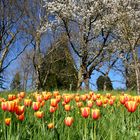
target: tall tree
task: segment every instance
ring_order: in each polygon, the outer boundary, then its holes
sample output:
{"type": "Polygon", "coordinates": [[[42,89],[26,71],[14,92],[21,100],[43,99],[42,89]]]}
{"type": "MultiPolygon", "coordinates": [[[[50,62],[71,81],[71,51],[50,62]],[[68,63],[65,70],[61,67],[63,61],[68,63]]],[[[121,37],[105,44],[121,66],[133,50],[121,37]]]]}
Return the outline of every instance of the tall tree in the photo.
{"type": "Polygon", "coordinates": [[[65,34],[61,35],[63,36],[58,37],[58,38],[52,45],[48,50],[43,60],[43,62],[41,66],[41,78],[42,88],[47,89],[55,88],[59,89],[76,90],[77,76],[77,71],[75,67],[75,64],[69,49],[68,46],[68,42],[67,38],[65,34]]]}
{"type": "MultiPolygon", "coordinates": [[[[53,1],[49,2],[46,0],[46,4],[45,6],[48,11],[48,17],[53,15],[54,16],[54,20],[51,19],[50,23],[57,25],[61,25],[61,27],[66,30],[65,31],[69,40],[70,45],[73,50],[75,53],[79,58],[79,64],[77,89],[81,87],[82,83],[86,83],[85,84],[86,89],[89,89],[89,80],[91,76],[91,75],[97,66],[104,60],[104,56],[103,55],[108,43],[109,43],[109,38],[111,30],[111,28],[105,28],[102,24],[102,20],[103,16],[108,15],[109,13],[108,7],[103,3],[105,2],[101,0],[97,1],[93,1],[87,0],[88,1],[80,0],[81,1],[73,0],[61,0],[53,1]]],[[[46,27],[42,27],[43,32],[44,31],[46,27]]],[[[51,25],[48,22],[47,25],[51,25]]]]}
{"type": "Polygon", "coordinates": [[[123,52],[122,55],[123,63],[124,61],[125,65],[133,70],[134,70],[136,79],[137,91],[138,95],[140,95],[140,62],[139,58],[140,58],[138,51],[139,53],[140,39],[140,9],[140,5],[139,0],[131,1],[128,0],[124,1],[120,0],[116,0],[116,1],[111,3],[111,12],[113,16],[111,17],[104,17],[106,21],[110,22],[110,23],[114,21],[114,20],[117,21],[116,24],[116,26],[114,26],[114,32],[116,40],[116,46],[118,46],[118,50],[119,49],[123,52]],[[129,61],[125,61],[126,57],[125,57],[128,53],[130,57],[129,61]]]}
{"type": "Polygon", "coordinates": [[[6,68],[15,60],[19,57],[19,56],[25,49],[28,45],[27,44],[24,46],[18,46],[16,45],[16,41],[20,39],[20,32],[19,28],[22,22],[21,23],[21,18],[23,14],[22,12],[18,10],[16,4],[17,4],[17,0],[1,0],[0,3],[0,38],[0,75],[2,75],[6,68]],[[14,51],[14,56],[13,54],[14,51]]]}
{"type": "Polygon", "coordinates": [[[20,91],[21,89],[21,79],[19,71],[18,73],[17,71],[11,83],[11,90],[15,90],[20,91]]]}
{"type": "Polygon", "coordinates": [[[46,10],[43,6],[43,0],[37,1],[39,0],[21,0],[18,4],[18,9],[22,11],[24,11],[24,15],[22,19],[24,24],[23,25],[21,28],[25,36],[23,37],[26,37],[31,40],[32,40],[31,44],[33,48],[33,56],[32,60],[33,62],[34,68],[36,75],[36,89],[39,90],[41,78],[40,71],[40,69],[42,61],[43,52],[40,50],[42,50],[41,46],[42,38],[43,34],[40,31],[41,28],[46,20],[45,14],[44,14],[46,10]]]}

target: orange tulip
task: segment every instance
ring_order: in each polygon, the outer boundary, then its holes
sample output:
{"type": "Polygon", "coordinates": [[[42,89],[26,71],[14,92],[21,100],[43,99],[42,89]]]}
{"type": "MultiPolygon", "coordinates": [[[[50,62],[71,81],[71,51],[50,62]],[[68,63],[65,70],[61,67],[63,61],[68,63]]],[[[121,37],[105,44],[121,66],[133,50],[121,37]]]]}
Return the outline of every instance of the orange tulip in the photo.
{"type": "Polygon", "coordinates": [[[48,126],[49,130],[50,129],[54,128],[54,124],[53,123],[49,123],[48,126]]]}
{"type": "Polygon", "coordinates": [[[98,109],[92,109],[91,112],[92,118],[96,120],[100,117],[100,110],[98,109]]]}
{"type": "Polygon", "coordinates": [[[65,95],[64,97],[64,101],[66,104],[70,102],[71,99],[69,95],[65,95]]]}
{"type": "Polygon", "coordinates": [[[87,98],[89,101],[91,98],[91,97],[88,93],[87,98]]]}
{"type": "Polygon", "coordinates": [[[56,107],[54,107],[50,106],[50,110],[49,108],[50,113],[54,113],[56,111],[56,107]]]}
{"type": "Polygon", "coordinates": [[[97,94],[97,98],[100,98],[101,95],[99,94],[97,94]]]}
{"type": "Polygon", "coordinates": [[[15,109],[16,114],[19,115],[23,114],[24,110],[24,106],[16,106],[15,109]]]}
{"type": "Polygon", "coordinates": [[[126,109],[127,107],[128,112],[134,112],[137,108],[137,102],[135,101],[128,101],[125,103],[126,109]]]}
{"type": "Polygon", "coordinates": [[[93,96],[94,92],[92,91],[90,91],[89,94],[91,97],[93,96]]]}
{"type": "Polygon", "coordinates": [[[65,125],[69,127],[71,126],[74,120],[73,117],[66,117],[64,121],[65,125]]]}
{"type": "Polygon", "coordinates": [[[54,98],[55,97],[59,95],[59,91],[54,91],[53,94],[54,98]]]}
{"type": "Polygon", "coordinates": [[[125,97],[124,96],[120,96],[120,102],[121,104],[125,104],[125,97]]]}
{"type": "Polygon", "coordinates": [[[90,112],[90,108],[88,107],[82,107],[81,110],[81,115],[85,118],[87,118],[89,116],[90,112]]]}
{"type": "Polygon", "coordinates": [[[42,108],[45,104],[45,101],[44,100],[40,103],[40,104],[42,108]]]}
{"type": "Polygon", "coordinates": [[[38,111],[40,107],[40,103],[38,102],[33,102],[32,106],[33,110],[38,111]]]}
{"type": "Polygon", "coordinates": [[[66,111],[70,111],[71,107],[69,104],[67,104],[64,106],[65,110],[66,111]]]}
{"type": "Polygon", "coordinates": [[[80,97],[82,101],[86,101],[87,97],[85,94],[83,95],[80,96],[80,97]]]}
{"type": "Polygon", "coordinates": [[[41,103],[43,100],[43,99],[42,95],[36,95],[36,101],[41,103]]]}
{"type": "Polygon", "coordinates": [[[61,98],[61,95],[57,95],[55,98],[57,99],[57,102],[60,102],[61,98]]]}
{"type": "Polygon", "coordinates": [[[75,96],[75,101],[78,102],[80,101],[80,97],[79,96],[75,96]]]}
{"type": "Polygon", "coordinates": [[[51,98],[52,94],[50,92],[46,94],[43,94],[44,101],[45,99],[46,101],[51,98]]]}
{"type": "Polygon", "coordinates": [[[5,118],[5,123],[8,127],[9,126],[11,122],[11,118],[5,118]]]}
{"type": "Polygon", "coordinates": [[[97,101],[96,99],[96,105],[98,106],[102,106],[102,100],[98,99],[97,101]]]}
{"type": "Polygon", "coordinates": [[[78,102],[76,103],[79,108],[83,106],[83,102],[78,102]]]}
{"type": "Polygon", "coordinates": [[[20,115],[17,115],[17,119],[21,121],[23,121],[25,117],[24,114],[24,113],[20,115]]]}
{"type": "Polygon", "coordinates": [[[23,98],[25,97],[25,92],[20,92],[19,95],[22,99],[23,98]]]}
{"type": "Polygon", "coordinates": [[[113,105],[114,104],[114,100],[113,99],[109,99],[109,101],[108,101],[110,105],[113,105]]]}
{"type": "Polygon", "coordinates": [[[38,118],[43,118],[44,114],[43,111],[38,111],[33,114],[38,118]]]}
{"type": "Polygon", "coordinates": [[[16,95],[10,94],[8,96],[8,100],[11,101],[15,99],[16,99],[16,95]]]}
{"type": "Polygon", "coordinates": [[[109,100],[111,97],[111,93],[106,93],[106,96],[109,100]]]}
{"type": "Polygon", "coordinates": [[[87,106],[91,108],[93,105],[93,103],[90,99],[87,103],[87,106]]]}
{"type": "Polygon", "coordinates": [[[13,101],[8,101],[7,104],[7,110],[10,112],[14,112],[15,110],[15,102],[13,101]]]}
{"type": "Polygon", "coordinates": [[[7,102],[1,102],[1,109],[4,111],[8,110],[7,109],[7,102]]]}
{"type": "Polygon", "coordinates": [[[51,98],[50,104],[51,106],[56,107],[58,103],[57,100],[58,99],[53,98],[52,100],[51,98]]]}
{"type": "Polygon", "coordinates": [[[32,100],[30,99],[24,99],[24,105],[28,107],[31,106],[32,102],[32,100]]]}
{"type": "Polygon", "coordinates": [[[103,99],[103,104],[107,104],[108,103],[108,99],[106,98],[103,99]]]}
{"type": "Polygon", "coordinates": [[[97,99],[97,95],[95,94],[93,94],[91,98],[92,98],[93,101],[96,101],[97,99]]]}

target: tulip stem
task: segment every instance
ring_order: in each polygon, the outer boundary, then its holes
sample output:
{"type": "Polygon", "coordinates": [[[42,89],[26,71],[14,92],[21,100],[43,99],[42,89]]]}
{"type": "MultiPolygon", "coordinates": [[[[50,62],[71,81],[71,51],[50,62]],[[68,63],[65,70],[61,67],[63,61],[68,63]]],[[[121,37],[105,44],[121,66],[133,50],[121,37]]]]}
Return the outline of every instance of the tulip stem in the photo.
{"type": "Polygon", "coordinates": [[[96,121],[94,121],[94,140],[96,140],[96,121]]]}
{"type": "Polygon", "coordinates": [[[5,114],[6,112],[4,110],[4,120],[3,118],[4,122],[3,120],[4,124],[3,122],[4,130],[4,134],[5,140],[7,139],[6,136],[7,138],[6,134],[6,130],[5,123],[5,114]]]}
{"type": "Polygon", "coordinates": [[[87,140],[86,136],[87,134],[87,129],[86,118],[85,121],[85,140],[87,140]]]}
{"type": "Polygon", "coordinates": [[[69,131],[70,128],[68,126],[68,140],[70,140],[69,131]]]}

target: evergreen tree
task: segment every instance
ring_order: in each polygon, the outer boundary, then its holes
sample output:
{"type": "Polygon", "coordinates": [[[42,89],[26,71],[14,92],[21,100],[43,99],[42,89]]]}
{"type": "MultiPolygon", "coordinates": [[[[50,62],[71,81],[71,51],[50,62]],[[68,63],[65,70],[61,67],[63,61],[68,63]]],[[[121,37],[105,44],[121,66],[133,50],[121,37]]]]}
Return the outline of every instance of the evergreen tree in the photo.
{"type": "Polygon", "coordinates": [[[11,90],[15,90],[20,91],[21,89],[21,79],[19,71],[18,73],[17,71],[12,81],[11,86],[11,90]]]}
{"type": "Polygon", "coordinates": [[[97,86],[98,90],[113,90],[113,88],[110,78],[107,76],[99,76],[99,79],[98,77],[96,84],[97,82],[97,86]]]}
{"type": "Polygon", "coordinates": [[[68,89],[75,90],[76,90],[77,80],[77,73],[76,69],[74,65],[74,61],[70,52],[70,51],[68,47],[68,42],[65,36],[61,36],[52,46],[48,51],[49,52],[51,52],[45,56],[41,68],[41,78],[42,82],[41,82],[42,84],[44,80],[47,76],[47,79],[45,83],[40,86],[44,87],[42,89],[52,90],[55,89],[65,89],[70,90],[68,89]]]}

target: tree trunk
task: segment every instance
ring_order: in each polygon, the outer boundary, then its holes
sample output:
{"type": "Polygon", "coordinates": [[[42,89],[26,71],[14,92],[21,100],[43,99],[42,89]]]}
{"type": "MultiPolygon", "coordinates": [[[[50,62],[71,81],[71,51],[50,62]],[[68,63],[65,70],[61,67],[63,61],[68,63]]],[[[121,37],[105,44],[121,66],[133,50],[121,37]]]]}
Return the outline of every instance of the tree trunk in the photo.
{"type": "Polygon", "coordinates": [[[36,90],[39,91],[41,87],[40,71],[41,61],[40,46],[41,34],[40,33],[36,33],[35,40],[36,41],[35,44],[35,48],[34,59],[34,63],[33,61],[34,65],[34,66],[36,74],[36,90]]]}
{"type": "Polygon", "coordinates": [[[83,81],[83,74],[82,70],[83,72],[82,67],[80,67],[80,70],[78,72],[78,77],[77,86],[77,90],[81,90],[81,86],[83,81]]]}
{"type": "Polygon", "coordinates": [[[137,94],[140,95],[140,73],[138,67],[135,69],[136,79],[137,90],[137,94]]]}
{"type": "Polygon", "coordinates": [[[136,54],[135,50],[134,49],[132,50],[134,62],[134,67],[136,78],[137,92],[138,95],[140,95],[140,74],[139,65],[139,61],[136,54]]]}
{"type": "Polygon", "coordinates": [[[85,90],[88,91],[89,91],[89,77],[85,78],[87,79],[84,79],[85,86],[85,90]]]}
{"type": "Polygon", "coordinates": [[[106,80],[103,85],[103,91],[107,91],[106,90],[107,85],[106,80]]]}

